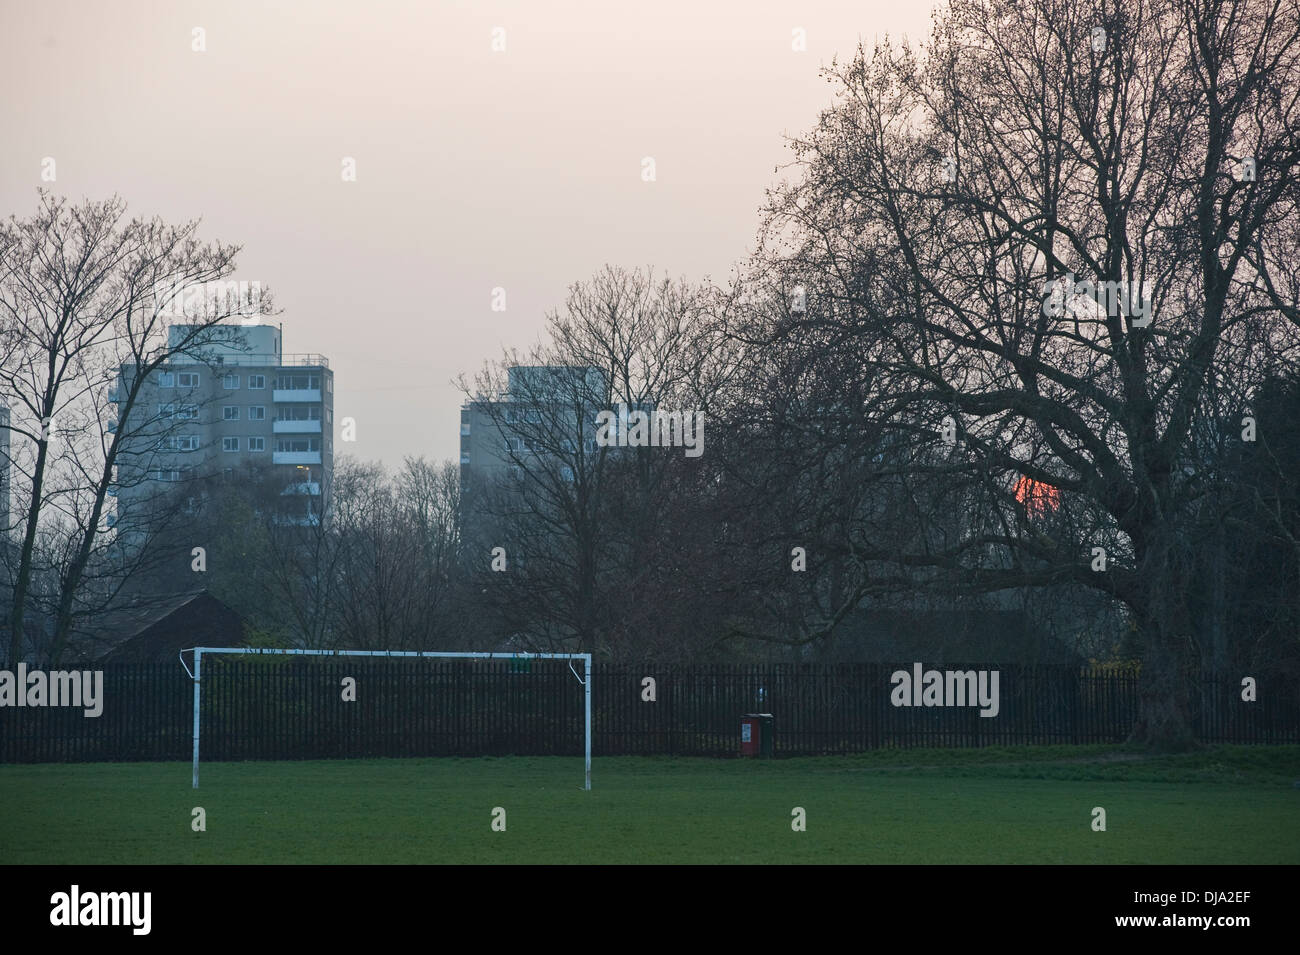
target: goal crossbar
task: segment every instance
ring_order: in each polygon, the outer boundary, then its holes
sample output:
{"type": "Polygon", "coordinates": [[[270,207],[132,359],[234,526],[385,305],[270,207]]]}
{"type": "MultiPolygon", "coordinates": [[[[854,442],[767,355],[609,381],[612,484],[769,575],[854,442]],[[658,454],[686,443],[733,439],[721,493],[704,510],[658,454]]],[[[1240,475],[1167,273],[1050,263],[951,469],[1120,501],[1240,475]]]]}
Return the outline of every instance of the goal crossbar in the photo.
{"type": "Polygon", "coordinates": [[[193,681],[193,789],[199,789],[201,660],[204,654],[309,656],[393,658],[398,657],[452,658],[493,660],[540,659],[560,659],[569,661],[572,672],[572,661],[581,660],[584,665],[583,677],[578,678],[584,689],[584,732],[585,790],[591,790],[591,699],[592,655],[588,653],[453,651],[397,651],[333,650],[196,647],[180,650],[180,659],[193,681]],[[185,664],[184,654],[194,653],[194,664],[192,672],[185,664]]]}

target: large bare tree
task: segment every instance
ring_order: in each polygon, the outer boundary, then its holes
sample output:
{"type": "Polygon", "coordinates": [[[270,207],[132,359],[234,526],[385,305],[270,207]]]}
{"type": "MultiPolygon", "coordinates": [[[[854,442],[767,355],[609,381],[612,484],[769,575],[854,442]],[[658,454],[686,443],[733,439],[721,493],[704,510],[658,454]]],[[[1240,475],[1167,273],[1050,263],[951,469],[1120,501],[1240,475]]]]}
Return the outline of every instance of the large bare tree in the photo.
{"type": "MultiPolygon", "coordinates": [[[[198,241],[196,221],[172,227],[159,219],[126,218],[126,204],[118,198],[73,204],[42,191],[37,212],[26,220],[12,217],[0,227],[0,400],[9,405],[20,540],[12,564],[7,650],[13,661],[27,649],[58,660],[78,615],[106,605],[130,571],[132,559],[110,549],[109,505],[118,466],[153,452],[170,435],[171,420],[139,400],[147,378],[175,357],[200,355],[203,347],[230,338],[220,323],[269,306],[269,296],[258,302],[226,295],[185,320],[183,334],[169,339],[167,328],[192,288],[222,281],[233,272],[238,247],[198,241]],[[36,579],[46,586],[44,634],[26,632],[36,579]],[[103,572],[97,586],[87,584],[103,572]]],[[[150,509],[138,531],[154,530],[160,514],[150,509]]],[[[138,545],[131,550],[137,560],[148,550],[138,545]]]]}
{"type": "MultiPolygon", "coordinates": [[[[1297,284],[1290,262],[1300,222],[1300,6],[1293,0],[1023,0],[952,0],[922,55],[885,45],[829,69],[839,97],[810,134],[793,142],[800,175],[773,193],[764,235],[766,282],[787,292],[799,287],[797,307],[754,318],[773,348],[835,347],[857,356],[861,370],[844,381],[836,409],[895,436],[895,446],[945,450],[913,454],[907,480],[926,487],[962,487],[982,503],[956,538],[876,541],[863,534],[853,549],[861,562],[944,572],[951,586],[984,591],[1072,582],[1108,593],[1128,608],[1138,635],[1145,685],[1135,739],[1168,748],[1189,745],[1193,624],[1185,595],[1197,586],[1190,528],[1206,486],[1204,460],[1193,437],[1198,426],[1240,431],[1252,397],[1271,369],[1295,367],[1297,284]],[[1105,571],[1096,570],[1094,546],[1108,550],[1105,571]]],[[[828,444],[866,441],[850,426],[828,444]]]]}

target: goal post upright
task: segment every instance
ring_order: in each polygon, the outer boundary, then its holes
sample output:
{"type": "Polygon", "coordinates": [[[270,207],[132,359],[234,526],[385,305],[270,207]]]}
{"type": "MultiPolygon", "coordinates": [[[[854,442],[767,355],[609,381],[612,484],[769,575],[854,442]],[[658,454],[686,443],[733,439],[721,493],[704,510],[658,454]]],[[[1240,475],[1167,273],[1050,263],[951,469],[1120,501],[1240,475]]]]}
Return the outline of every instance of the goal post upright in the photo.
{"type": "Polygon", "coordinates": [[[200,706],[201,678],[201,666],[202,648],[194,648],[193,694],[192,758],[193,762],[192,772],[194,789],[199,788],[200,706]]]}
{"type": "Polygon", "coordinates": [[[583,654],[584,664],[584,701],[585,755],[585,781],[584,790],[591,790],[591,748],[592,744],[591,725],[591,702],[592,662],[591,653],[583,654]]]}
{"type": "MultiPolygon", "coordinates": [[[[569,661],[570,670],[576,675],[571,662],[580,659],[584,665],[583,677],[579,679],[584,688],[584,790],[591,790],[591,762],[592,740],[591,701],[593,664],[591,653],[452,651],[390,651],[279,649],[270,648],[193,647],[194,667],[191,676],[193,683],[192,789],[199,789],[201,664],[202,654],[310,656],[399,658],[408,657],[426,658],[495,659],[560,659],[569,661]]],[[[179,654],[183,666],[186,649],[179,654]]]]}

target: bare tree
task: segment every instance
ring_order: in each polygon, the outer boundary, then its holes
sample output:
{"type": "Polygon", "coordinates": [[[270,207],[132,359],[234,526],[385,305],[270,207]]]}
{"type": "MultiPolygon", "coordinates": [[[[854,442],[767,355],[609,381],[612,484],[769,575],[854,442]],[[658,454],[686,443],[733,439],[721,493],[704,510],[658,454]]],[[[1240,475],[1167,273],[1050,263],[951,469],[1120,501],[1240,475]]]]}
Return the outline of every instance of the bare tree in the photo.
{"type": "MultiPolygon", "coordinates": [[[[219,324],[225,319],[249,314],[251,302],[226,300],[186,325],[183,336],[168,341],[165,328],[176,297],[195,285],[220,281],[232,273],[238,247],[198,242],[196,222],[170,227],[160,220],[124,219],[126,207],[120,199],[74,205],[42,192],[37,214],[23,221],[13,217],[0,228],[0,335],[4,356],[0,368],[0,397],[12,410],[11,434],[33,453],[16,452],[24,504],[8,622],[10,660],[20,657],[34,580],[56,574],[47,654],[57,662],[77,614],[112,595],[111,586],[90,595],[86,580],[98,567],[114,568],[104,546],[108,531],[108,500],[120,459],[142,436],[149,447],[167,436],[169,424],[138,401],[146,378],[178,354],[195,355],[204,345],[226,340],[219,324]],[[52,544],[56,567],[42,567],[37,544],[44,538],[52,544]],[[109,412],[108,384],[117,382],[116,414],[109,412]]],[[[146,520],[146,532],[157,518],[156,513],[146,520]]]]}
{"type": "Polygon", "coordinates": [[[458,640],[459,627],[450,605],[456,583],[458,478],[452,464],[436,467],[421,459],[408,458],[395,478],[377,464],[361,464],[345,458],[335,476],[332,515],[328,526],[337,555],[332,572],[334,633],[336,645],[382,649],[444,649],[458,640]]]}
{"type": "Polygon", "coordinates": [[[1152,3],[956,0],[939,20],[925,56],[885,46],[829,70],[841,96],[810,135],[793,143],[804,176],[773,194],[764,238],[770,283],[807,286],[803,313],[765,326],[769,343],[788,349],[813,341],[850,343],[862,369],[841,392],[903,445],[940,447],[951,424],[957,441],[945,454],[915,454],[909,482],[954,481],[982,500],[981,517],[945,543],[925,534],[906,547],[861,541],[859,559],[946,573],[951,584],[974,591],[1074,583],[1108,593],[1128,607],[1139,635],[1145,690],[1135,739],[1169,748],[1190,745],[1191,623],[1185,595],[1195,584],[1187,533],[1202,483],[1191,435],[1212,381],[1232,386],[1239,407],[1263,378],[1265,363],[1253,343],[1268,342],[1270,360],[1295,365],[1296,282],[1284,265],[1295,244],[1300,93],[1300,20],[1294,0],[1152,3]],[[1049,506],[1025,507],[1024,487],[1046,494],[1049,506]],[[1105,571],[1094,569],[1094,547],[1109,549],[1105,571]]]}
{"type": "Polygon", "coordinates": [[[422,610],[418,619],[418,646],[423,649],[449,649],[459,627],[455,625],[451,606],[457,592],[462,558],[459,468],[449,460],[437,465],[424,459],[407,457],[396,479],[396,493],[408,532],[416,537],[418,557],[411,568],[415,576],[417,592],[422,595],[422,610]]]}
{"type": "Polygon", "coordinates": [[[579,644],[607,653],[646,641],[633,620],[651,617],[635,609],[638,601],[654,599],[650,580],[663,569],[657,541],[678,473],[699,466],[681,447],[612,447],[597,440],[601,412],[670,411],[708,416],[710,355],[700,348],[700,317],[708,302],[708,290],[641,271],[607,267],[589,280],[573,284],[563,307],[547,316],[547,340],[522,357],[512,352],[480,374],[474,386],[459,382],[472,408],[486,424],[486,433],[472,433],[476,455],[497,459],[491,474],[474,475],[466,502],[467,552],[479,571],[480,591],[495,609],[501,634],[546,649],[579,644]],[[504,547],[509,571],[496,574],[489,567],[491,549],[504,547]]]}

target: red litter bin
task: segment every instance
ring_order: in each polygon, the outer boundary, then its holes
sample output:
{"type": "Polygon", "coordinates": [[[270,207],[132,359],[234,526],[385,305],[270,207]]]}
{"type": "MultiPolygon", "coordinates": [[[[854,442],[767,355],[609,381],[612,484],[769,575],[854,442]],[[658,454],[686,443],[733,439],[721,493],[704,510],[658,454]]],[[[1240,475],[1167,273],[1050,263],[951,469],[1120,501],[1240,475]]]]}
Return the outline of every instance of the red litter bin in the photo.
{"type": "Polygon", "coordinates": [[[741,735],[740,750],[741,756],[769,756],[773,755],[774,738],[772,714],[765,713],[761,714],[745,714],[741,719],[741,735]]]}
{"type": "Polygon", "coordinates": [[[760,753],[761,739],[761,724],[757,715],[746,715],[741,718],[741,736],[740,751],[742,756],[756,756],[760,753]]]}

